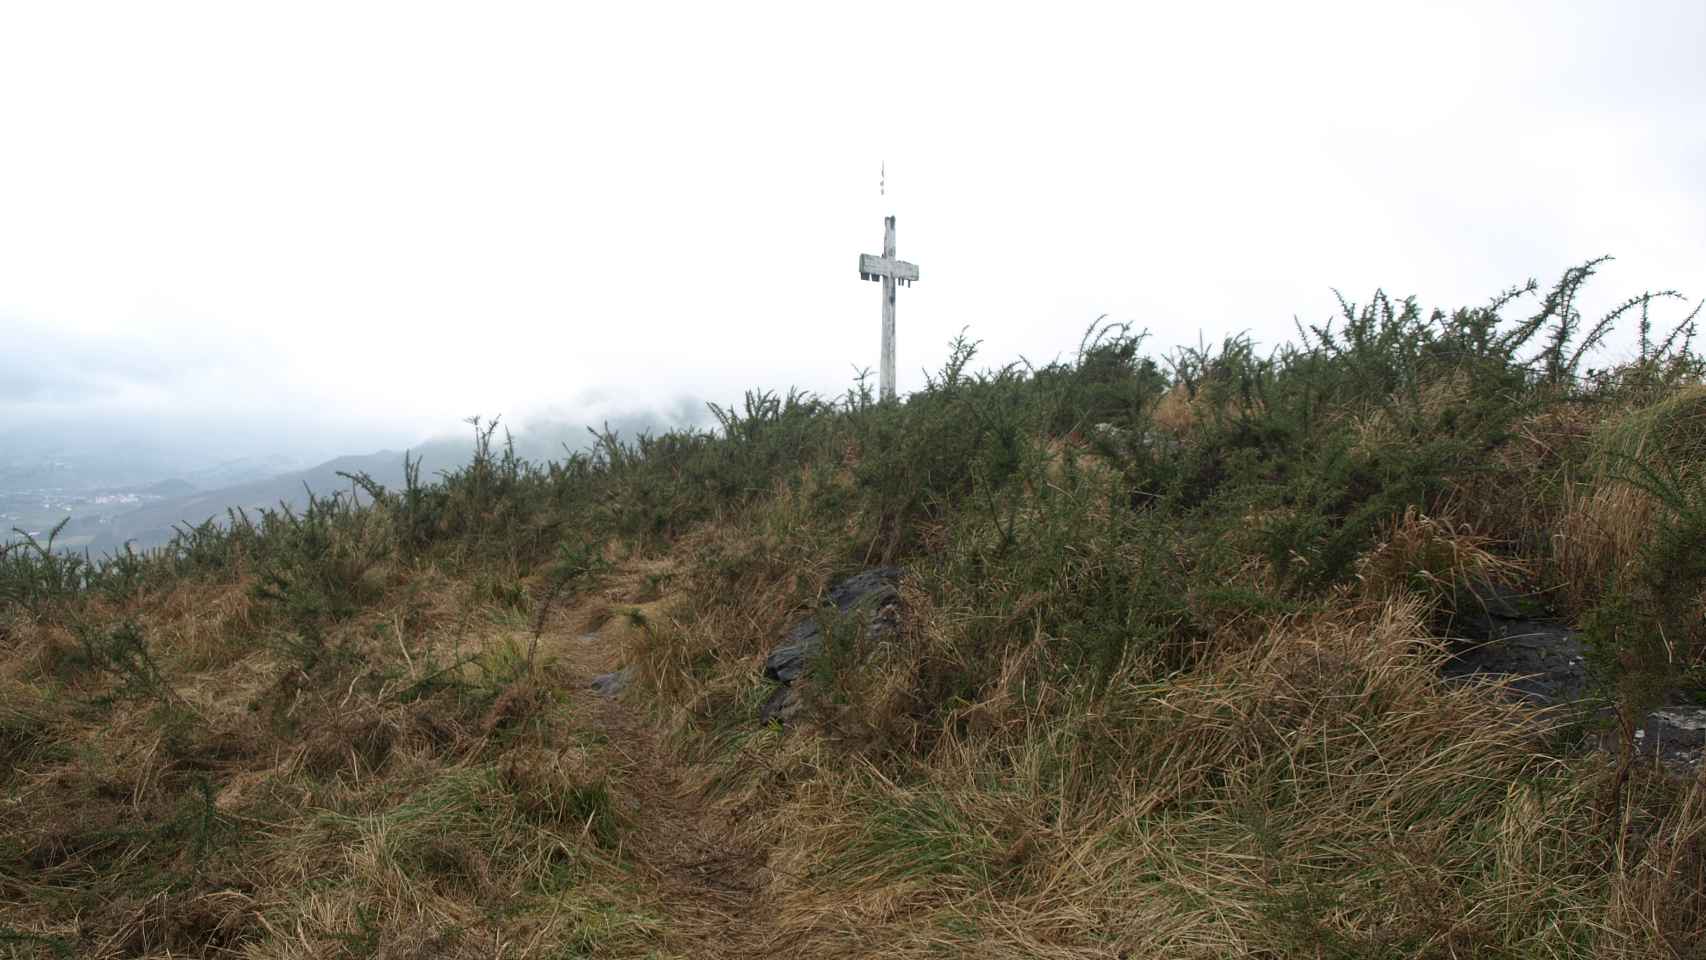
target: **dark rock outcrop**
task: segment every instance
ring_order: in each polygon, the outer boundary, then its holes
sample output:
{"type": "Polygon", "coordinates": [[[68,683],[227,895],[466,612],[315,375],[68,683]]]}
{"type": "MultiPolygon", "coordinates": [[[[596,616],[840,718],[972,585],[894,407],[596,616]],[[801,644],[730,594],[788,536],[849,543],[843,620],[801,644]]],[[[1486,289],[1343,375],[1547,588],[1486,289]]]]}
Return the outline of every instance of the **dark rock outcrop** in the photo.
{"type": "MultiPolygon", "coordinates": [[[[900,597],[897,586],[904,573],[898,566],[869,569],[835,584],[824,599],[821,611],[861,617],[865,639],[872,640],[892,635],[898,630],[900,597]]],[[[798,712],[800,705],[799,685],[812,660],[824,648],[823,623],[819,612],[814,612],[796,624],[766,658],[763,671],[766,678],[779,684],[760,709],[760,720],[765,723],[773,719],[785,722],[798,712]]]]}
{"type": "Polygon", "coordinates": [[[1561,625],[1520,621],[1511,623],[1509,632],[1502,632],[1458,651],[1442,670],[1447,677],[1460,678],[1491,675],[1513,678],[1509,688],[1524,699],[1541,706],[1575,702],[1588,694],[1589,684],[1584,648],[1579,633],[1561,625]]]}
{"type": "Polygon", "coordinates": [[[1636,744],[1639,754],[1655,757],[1671,771],[1683,775],[1696,774],[1706,762],[1706,708],[1696,704],[1677,704],[1651,711],[1640,728],[1635,731],[1636,744]]]}
{"type": "MultiPolygon", "coordinates": [[[[1508,691],[1537,706],[1577,706],[1577,717],[1596,716],[1605,728],[1599,739],[1603,748],[1616,752],[1613,708],[1594,696],[1582,634],[1559,623],[1545,620],[1530,599],[1512,592],[1483,586],[1474,590],[1479,600],[1470,611],[1460,613],[1450,625],[1454,654],[1441,670],[1446,677],[1464,679],[1493,676],[1509,680],[1508,691]]],[[[1649,712],[1634,732],[1636,753],[1656,759],[1675,774],[1690,775],[1706,762],[1706,706],[1675,701],[1649,712]]]]}
{"type": "Polygon", "coordinates": [[[1448,628],[1455,654],[1442,670],[1447,677],[1462,678],[1491,675],[1514,678],[1509,688],[1524,699],[1541,706],[1575,702],[1589,694],[1589,680],[1585,650],[1579,633],[1561,624],[1543,619],[1529,598],[1510,590],[1480,585],[1448,628]]]}
{"type": "MultiPolygon", "coordinates": [[[[899,594],[896,586],[903,572],[897,567],[884,567],[863,572],[847,579],[832,588],[825,600],[824,607],[845,614],[858,609],[867,614],[866,636],[874,637],[893,627],[893,614],[898,606],[899,594]]],[[[765,678],[784,684],[791,684],[805,672],[811,659],[823,646],[822,623],[815,613],[796,624],[781,643],[765,658],[764,673],[765,678]]]]}
{"type": "Polygon", "coordinates": [[[761,724],[767,724],[774,720],[785,725],[790,722],[803,706],[802,689],[804,681],[794,684],[777,686],[760,707],[759,718],[761,724]]]}
{"type": "Polygon", "coordinates": [[[1694,749],[1706,747],[1706,707],[1696,706],[1674,706],[1653,711],[1648,717],[1644,732],[1645,736],[1660,741],[1666,741],[1677,748],[1694,749]]]}

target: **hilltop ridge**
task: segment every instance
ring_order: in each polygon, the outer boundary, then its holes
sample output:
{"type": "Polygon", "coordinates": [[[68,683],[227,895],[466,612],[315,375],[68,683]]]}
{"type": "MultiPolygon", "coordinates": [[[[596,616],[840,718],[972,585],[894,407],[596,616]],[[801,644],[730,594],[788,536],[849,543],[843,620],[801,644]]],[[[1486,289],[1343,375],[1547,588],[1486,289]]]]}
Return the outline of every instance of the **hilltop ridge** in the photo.
{"type": "Polygon", "coordinates": [[[922,392],[885,404],[858,383],[841,399],[753,390],[738,408],[712,407],[716,427],[619,437],[544,462],[516,454],[479,424],[467,462],[442,472],[347,470],[358,493],[179,532],[163,549],[96,562],[16,545],[0,554],[0,789],[11,815],[0,848],[0,941],[18,957],[612,957],[1687,956],[1706,940],[1706,780],[1657,756],[1637,732],[1651,711],[1706,695],[1706,364],[1692,348],[1694,313],[1655,331],[1666,298],[1644,294],[1597,323],[1572,306],[1593,262],[1544,290],[1530,283],[1473,308],[1433,312],[1380,294],[1264,357],[1246,338],[1151,358],[1137,330],[1094,326],[1072,362],[976,370],[977,344],[960,337],[922,392]],[[1520,678],[1473,666],[1471,637],[1493,649],[1534,632],[1525,623],[1564,630],[1585,662],[1538,700],[1520,678]],[[1639,355],[1608,370],[1586,370],[1590,347],[1615,322],[1639,323],[1639,355]]]}

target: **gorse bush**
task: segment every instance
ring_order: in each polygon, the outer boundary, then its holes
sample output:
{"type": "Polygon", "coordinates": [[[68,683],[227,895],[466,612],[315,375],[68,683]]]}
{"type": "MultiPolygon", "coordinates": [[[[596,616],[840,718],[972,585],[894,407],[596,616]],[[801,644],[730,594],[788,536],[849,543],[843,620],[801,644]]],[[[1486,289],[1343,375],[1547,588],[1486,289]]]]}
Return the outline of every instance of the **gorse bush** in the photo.
{"type": "MultiPolygon", "coordinates": [[[[14,529],[14,533],[23,539],[0,546],[0,603],[25,608],[38,613],[54,603],[76,598],[91,586],[104,583],[108,567],[117,569],[121,562],[117,557],[105,564],[94,564],[85,558],[54,550],[54,541],[69,521],[68,517],[50,529],[45,544],[25,531],[14,529]]],[[[131,567],[119,574],[128,578],[131,567]]]]}
{"type": "Polygon", "coordinates": [[[117,698],[154,699],[167,706],[177,705],[177,698],[152,652],[149,641],[142,627],[133,621],[125,621],[109,629],[100,629],[87,625],[80,625],[79,633],[81,666],[105,673],[116,679],[117,685],[111,696],[117,698]]]}
{"type": "Polygon", "coordinates": [[[1299,327],[1298,340],[1262,355],[1246,336],[1177,351],[1159,361],[1140,352],[1146,335],[1121,324],[1093,324],[1072,361],[975,371],[978,344],[961,335],[924,388],[900,404],[875,402],[863,382],[836,403],[803,393],[748,392],[740,406],[711,406],[717,426],[630,438],[596,430],[591,448],[542,465],[518,457],[494,420],[471,419],[475,444],[469,464],[425,482],[411,460],[401,492],[352,475],[350,493],[313,498],[300,513],[284,509],[181,529],[163,550],[88,560],[28,539],[0,553],[0,599],[29,609],[134,593],[165,577],[247,571],[286,624],[305,638],[358,609],[383,583],[386,564],[439,563],[515,582],[554,569],[552,592],[596,567],[596,544],[613,537],[661,547],[699,523],[729,518],[811,470],[814,508],[837,517],[835,551],[848,566],[932,557],[945,582],[997,606],[1033,609],[1043,630],[1067,636],[1095,663],[1116,664],[1134,647],[1176,668],[1246,613],[1294,609],[1357,577],[1357,563],[1404,515],[1459,516],[1495,550],[1534,550],[1569,485],[1538,479],[1532,464],[1501,455],[1534,416],[1573,404],[1652,400],[1706,370],[1691,351],[1693,313],[1665,338],[1654,336],[1651,307],[1672,293],[1642,294],[1589,324],[1576,306],[1598,260],[1570,270],[1544,294],[1532,280],[1481,306],[1446,312],[1378,293],[1361,306],[1344,300],[1333,322],[1299,327]],[[1633,311],[1640,320],[1640,354],[1615,373],[1580,368],[1616,321],[1633,311]]]}
{"type": "Polygon", "coordinates": [[[1673,463],[1662,461],[1659,467],[1631,459],[1621,480],[1651,497],[1660,508],[1651,516],[1644,539],[1631,563],[1614,572],[1599,602],[1585,617],[1590,643],[1597,654],[1602,675],[1619,684],[1622,701],[1636,713],[1656,703],[1664,694],[1663,684],[1680,675],[1690,674],[1706,662],[1706,513],[1706,475],[1681,473],[1673,463]]]}
{"type": "Polygon", "coordinates": [[[350,499],[337,494],[322,498],[310,493],[307,506],[299,513],[286,507],[265,514],[263,540],[268,549],[263,553],[256,596],[274,604],[283,612],[286,622],[306,636],[316,640],[326,624],[353,616],[376,591],[367,574],[395,548],[385,524],[386,516],[378,511],[359,509],[350,499]]]}

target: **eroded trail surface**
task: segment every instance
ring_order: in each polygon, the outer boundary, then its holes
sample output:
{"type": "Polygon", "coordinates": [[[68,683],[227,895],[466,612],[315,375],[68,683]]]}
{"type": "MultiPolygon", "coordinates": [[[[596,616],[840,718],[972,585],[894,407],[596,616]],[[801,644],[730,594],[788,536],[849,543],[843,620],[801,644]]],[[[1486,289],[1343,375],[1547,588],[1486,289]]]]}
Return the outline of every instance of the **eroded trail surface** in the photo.
{"type": "Polygon", "coordinates": [[[664,617],[669,598],[658,596],[655,584],[669,572],[666,564],[652,563],[627,567],[555,622],[562,625],[540,650],[572,678],[569,707],[591,736],[602,742],[609,761],[608,786],[624,817],[620,856],[631,869],[661,920],[654,955],[688,957],[763,957],[788,955],[773,939],[759,901],[766,878],[767,851],[738,842],[728,816],[704,800],[694,786],[692,773],[660,740],[658,728],[641,705],[608,690],[608,677],[620,669],[623,644],[627,632],[638,629],[635,619],[664,617]]]}

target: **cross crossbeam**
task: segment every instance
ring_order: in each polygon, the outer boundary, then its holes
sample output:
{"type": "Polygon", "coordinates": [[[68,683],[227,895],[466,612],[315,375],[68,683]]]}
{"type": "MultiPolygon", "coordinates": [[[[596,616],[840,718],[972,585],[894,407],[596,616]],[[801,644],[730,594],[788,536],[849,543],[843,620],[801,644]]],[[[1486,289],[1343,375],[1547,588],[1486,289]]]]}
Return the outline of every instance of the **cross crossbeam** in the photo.
{"type": "Polygon", "coordinates": [[[895,293],[897,284],[910,284],[920,278],[917,264],[899,260],[896,255],[895,230],[895,216],[885,217],[885,233],[882,256],[861,254],[859,265],[861,279],[882,282],[882,345],[880,387],[880,399],[891,400],[895,398],[895,293]]]}
{"type": "Polygon", "coordinates": [[[894,260],[868,254],[860,254],[860,271],[863,279],[875,281],[887,277],[892,277],[896,280],[908,285],[919,278],[918,266],[909,262],[894,260]]]}

